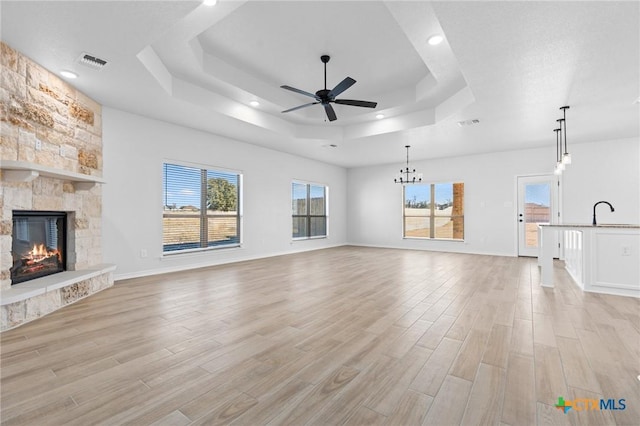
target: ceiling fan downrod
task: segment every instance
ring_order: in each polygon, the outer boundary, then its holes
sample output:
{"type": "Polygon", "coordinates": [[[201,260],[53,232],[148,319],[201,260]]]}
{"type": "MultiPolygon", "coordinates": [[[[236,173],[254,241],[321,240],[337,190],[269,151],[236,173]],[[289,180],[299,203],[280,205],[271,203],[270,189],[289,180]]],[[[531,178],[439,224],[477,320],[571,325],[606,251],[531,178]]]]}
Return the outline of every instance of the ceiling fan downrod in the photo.
{"type": "Polygon", "coordinates": [[[326,92],[327,88],[327,63],[329,62],[330,58],[330,56],[328,55],[322,55],[321,58],[322,63],[323,61],[324,67],[324,89],[326,92]]]}

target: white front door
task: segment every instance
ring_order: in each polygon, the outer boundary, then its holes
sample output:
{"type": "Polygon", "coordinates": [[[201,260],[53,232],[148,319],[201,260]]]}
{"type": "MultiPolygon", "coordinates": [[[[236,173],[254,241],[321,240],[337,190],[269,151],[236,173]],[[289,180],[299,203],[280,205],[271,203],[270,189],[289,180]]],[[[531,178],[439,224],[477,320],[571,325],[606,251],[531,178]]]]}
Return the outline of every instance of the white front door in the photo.
{"type": "Polygon", "coordinates": [[[538,257],[538,233],[537,226],[541,223],[558,223],[558,196],[559,190],[557,177],[553,175],[541,175],[537,176],[528,176],[518,177],[518,255],[523,256],[538,257]]]}

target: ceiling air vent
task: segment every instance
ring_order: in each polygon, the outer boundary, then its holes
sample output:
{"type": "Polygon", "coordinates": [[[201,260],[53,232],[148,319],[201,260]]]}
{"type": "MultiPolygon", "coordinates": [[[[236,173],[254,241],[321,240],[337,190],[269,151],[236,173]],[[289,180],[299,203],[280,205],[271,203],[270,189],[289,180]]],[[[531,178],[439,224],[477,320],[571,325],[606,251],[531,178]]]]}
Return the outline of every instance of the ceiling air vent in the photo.
{"type": "Polygon", "coordinates": [[[459,127],[463,127],[468,126],[475,125],[480,123],[480,120],[478,119],[472,119],[468,120],[460,121],[457,123],[459,127]]]}
{"type": "Polygon", "coordinates": [[[89,54],[83,52],[78,59],[77,62],[90,68],[96,70],[101,70],[109,63],[105,60],[89,54]]]}

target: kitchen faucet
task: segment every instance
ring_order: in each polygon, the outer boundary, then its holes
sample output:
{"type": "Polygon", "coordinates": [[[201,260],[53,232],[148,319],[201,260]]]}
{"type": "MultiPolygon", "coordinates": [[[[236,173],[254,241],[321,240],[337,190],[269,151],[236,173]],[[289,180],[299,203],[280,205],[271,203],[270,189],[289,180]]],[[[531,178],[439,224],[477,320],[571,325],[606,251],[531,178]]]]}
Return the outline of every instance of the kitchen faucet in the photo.
{"type": "Polygon", "coordinates": [[[605,201],[598,201],[600,202],[596,202],[593,207],[593,218],[592,225],[597,225],[596,216],[596,207],[597,205],[602,203],[607,204],[610,208],[612,213],[613,212],[616,210],[614,208],[609,202],[605,201]]]}

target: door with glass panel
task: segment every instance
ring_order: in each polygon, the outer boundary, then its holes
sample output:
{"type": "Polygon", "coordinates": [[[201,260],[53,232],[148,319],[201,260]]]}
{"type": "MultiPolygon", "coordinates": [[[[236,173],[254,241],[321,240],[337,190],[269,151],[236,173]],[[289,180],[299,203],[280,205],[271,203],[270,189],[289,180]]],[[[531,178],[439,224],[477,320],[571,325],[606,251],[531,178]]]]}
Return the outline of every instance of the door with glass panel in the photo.
{"type": "Polygon", "coordinates": [[[523,256],[538,257],[538,224],[542,224],[557,223],[558,211],[558,179],[553,175],[541,175],[535,176],[518,177],[518,255],[523,256]]]}

